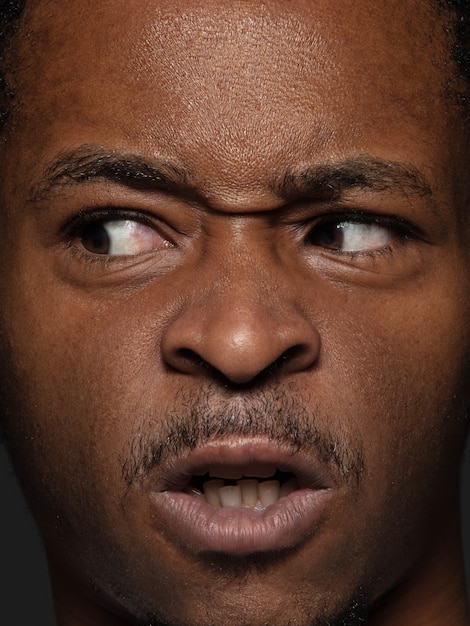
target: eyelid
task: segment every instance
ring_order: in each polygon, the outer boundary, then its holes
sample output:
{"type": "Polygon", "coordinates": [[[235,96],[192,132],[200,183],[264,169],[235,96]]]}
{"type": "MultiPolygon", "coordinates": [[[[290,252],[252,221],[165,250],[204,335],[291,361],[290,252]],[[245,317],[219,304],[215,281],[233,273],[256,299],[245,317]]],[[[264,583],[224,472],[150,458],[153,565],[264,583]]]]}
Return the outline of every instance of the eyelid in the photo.
{"type": "Polygon", "coordinates": [[[109,207],[95,208],[82,210],[66,220],[61,229],[64,234],[69,237],[75,236],[77,230],[85,225],[99,222],[118,221],[135,221],[150,227],[156,231],[174,246],[175,242],[169,233],[170,227],[165,224],[162,220],[141,210],[137,210],[107,206],[109,207]]]}
{"type": "Polygon", "coordinates": [[[333,223],[342,224],[346,223],[367,224],[373,224],[385,228],[389,228],[398,232],[404,235],[415,236],[424,236],[420,228],[405,218],[399,216],[362,211],[344,211],[332,213],[317,217],[314,221],[309,223],[310,231],[316,228],[333,223]]]}
{"type": "Polygon", "coordinates": [[[390,255],[410,241],[423,241],[427,239],[416,225],[401,216],[364,211],[345,210],[321,215],[308,225],[308,231],[303,243],[308,248],[332,255],[338,260],[369,265],[377,260],[386,253],[390,255]],[[356,248],[328,245],[323,238],[325,236],[328,241],[327,230],[347,224],[352,225],[364,225],[374,226],[388,232],[391,239],[376,246],[360,245],[356,248]]]}
{"type": "Polygon", "coordinates": [[[102,221],[121,220],[133,220],[151,224],[152,220],[144,212],[135,210],[110,206],[104,206],[106,207],[91,208],[82,210],[69,217],[65,222],[63,228],[64,230],[86,223],[102,221]]]}

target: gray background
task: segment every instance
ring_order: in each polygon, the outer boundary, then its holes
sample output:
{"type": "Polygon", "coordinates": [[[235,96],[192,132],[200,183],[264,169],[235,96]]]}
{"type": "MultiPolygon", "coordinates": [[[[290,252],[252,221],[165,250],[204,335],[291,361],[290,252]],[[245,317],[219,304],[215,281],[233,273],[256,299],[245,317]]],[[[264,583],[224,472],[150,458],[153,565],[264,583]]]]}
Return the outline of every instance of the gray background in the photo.
{"type": "MultiPolygon", "coordinates": [[[[0,489],[2,505],[0,515],[0,604],[1,624],[8,626],[50,626],[54,624],[50,593],[47,578],[47,570],[39,537],[17,485],[4,448],[0,444],[0,489]]],[[[466,537],[465,545],[467,569],[470,574],[470,453],[467,449],[465,460],[462,485],[463,501],[463,521],[466,537]]]]}

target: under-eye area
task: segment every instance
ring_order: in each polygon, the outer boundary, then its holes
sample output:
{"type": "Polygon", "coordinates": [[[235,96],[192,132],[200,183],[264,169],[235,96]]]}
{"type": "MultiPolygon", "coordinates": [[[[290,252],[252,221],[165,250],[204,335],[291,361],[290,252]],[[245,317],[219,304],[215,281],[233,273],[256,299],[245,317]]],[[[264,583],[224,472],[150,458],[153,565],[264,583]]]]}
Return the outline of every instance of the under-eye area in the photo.
{"type": "Polygon", "coordinates": [[[263,465],[244,468],[228,467],[218,467],[210,468],[204,475],[194,475],[184,489],[185,493],[206,502],[215,508],[236,507],[245,507],[260,511],[277,502],[280,498],[288,496],[299,488],[298,480],[292,472],[278,470],[275,466],[263,465]]]}
{"type": "Polygon", "coordinates": [[[462,473],[470,422],[470,0],[375,0],[123,1],[3,0],[0,4],[0,176],[2,244],[0,248],[0,424],[5,461],[15,472],[42,541],[34,549],[16,518],[18,494],[2,493],[2,519],[20,533],[4,532],[1,624],[59,624],[63,626],[366,626],[470,626],[462,521],[462,473]],[[36,573],[49,578],[51,593],[41,593],[36,573]]]}

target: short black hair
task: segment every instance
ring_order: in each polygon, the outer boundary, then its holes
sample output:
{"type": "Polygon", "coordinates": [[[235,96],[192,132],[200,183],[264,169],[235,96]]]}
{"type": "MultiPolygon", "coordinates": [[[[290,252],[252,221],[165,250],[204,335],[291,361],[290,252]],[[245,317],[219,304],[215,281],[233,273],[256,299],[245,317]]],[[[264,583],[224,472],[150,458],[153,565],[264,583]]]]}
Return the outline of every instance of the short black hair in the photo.
{"type": "MultiPolygon", "coordinates": [[[[439,11],[450,14],[448,30],[452,48],[451,53],[460,74],[465,80],[465,87],[464,92],[459,92],[458,96],[461,103],[465,108],[465,118],[469,118],[468,96],[470,95],[470,0],[431,0],[439,11]]],[[[9,115],[12,94],[5,79],[5,53],[8,49],[12,36],[17,29],[19,21],[27,0],[0,0],[0,129],[9,115]]]]}
{"type": "Polygon", "coordinates": [[[470,0],[438,0],[439,4],[453,13],[453,17],[451,24],[452,55],[461,73],[466,80],[467,91],[470,91],[470,0]]]}
{"type": "Polygon", "coordinates": [[[10,105],[10,100],[12,96],[4,75],[5,70],[4,63],[5,54],[19,18],[23,12],[26,0],[0,0],[0,127],[3,125],[9,113],[10,105]]]}

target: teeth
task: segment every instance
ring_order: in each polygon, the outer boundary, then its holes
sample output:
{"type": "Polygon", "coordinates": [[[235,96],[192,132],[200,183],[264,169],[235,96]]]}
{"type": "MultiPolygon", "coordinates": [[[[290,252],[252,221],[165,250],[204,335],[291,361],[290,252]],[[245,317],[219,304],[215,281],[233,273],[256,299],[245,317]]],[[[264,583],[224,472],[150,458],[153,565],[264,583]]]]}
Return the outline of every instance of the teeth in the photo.
{"type": "Polygon", "coordinates": [[[258,481],[255,479],[245,479],[238,481],[238,485],[241,489],[243,505],[247,507],[254,507],[258,500],[258,481]]]}
{"type": "Polygon", "coordinates": [[[208,503],[212,506],[216,508],[220,508],[219,490],[224,487],[224,480],[220,479],[216,479],[204,482],[204,494],[206,498],[208,503]]]}
{"type": "Polygon", "coordinates": [[[241,488],[237,485],[233,486],[225,486],[219,489],[219,494],[220,502],[222,507],[242,507],[242,495],[241,488]]]}
{"type": "MultiPolygon", "coordinates": [[[[254,478],[248,479],[237,479],[237,484],[226,484],[224,478],[216,478],[204,482],[203,486],[204,492],[191,485],[186,486],[184,492],[196,498],[203,500],[215,508],[228,507],[246,507],[262,511],[267,507],[274,504],[281,498],[286,496],[299,489],[298,481],[293,478],[282,484],[277,480],[270,480],[260,481],[254,478]]],[[[238,471],[232,474],[239,475],[238,471]]]]}
{"type": "Polygon", "coordinates": [[[279,499],[280,493],[280,486],[279,481],[273,480],[259,483],[258,488],[259,499],[262,505],[265,507],[269,506],[275,503],[279,499]]]}

